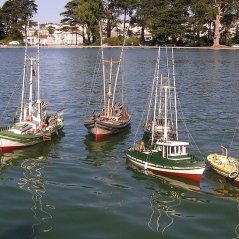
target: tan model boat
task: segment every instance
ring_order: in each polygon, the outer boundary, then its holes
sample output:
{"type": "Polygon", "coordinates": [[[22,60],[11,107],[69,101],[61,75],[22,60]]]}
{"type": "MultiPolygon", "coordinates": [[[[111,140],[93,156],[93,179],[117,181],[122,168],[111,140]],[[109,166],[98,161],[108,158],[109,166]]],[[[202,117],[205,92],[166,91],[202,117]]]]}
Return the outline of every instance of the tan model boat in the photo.
{"type": "Polygon", "coordinates": [[[227,150],[225,155],[221,154],[213,153],[215,154],[210,154],[207,156],[207,160],[211,168],[219,174],[235,182],[239,183],[239,160],[235,158],[227,156],[227,150]]]}

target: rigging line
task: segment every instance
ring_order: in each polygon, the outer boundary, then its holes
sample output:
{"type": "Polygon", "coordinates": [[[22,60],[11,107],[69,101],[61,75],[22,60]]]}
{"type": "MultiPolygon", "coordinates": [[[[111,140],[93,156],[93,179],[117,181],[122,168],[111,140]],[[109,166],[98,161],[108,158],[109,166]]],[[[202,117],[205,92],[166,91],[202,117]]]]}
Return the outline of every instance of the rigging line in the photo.
{"type": "Polygon", "coordinates": [[[16,94],[15,93],[18,88],[17,86],[18,86],[21,79],[22,79],[22,75],[20,75],[14,87],[14,89],[4,109],[4,110],[0,116],[0,120],[2,120],[4,115],[5,115],[5,113],[10,103],[12,98],[14,97],[12,96],[16,94]]]}
{"type": "Polygon", "coordinates": [[[94,94],[93,93],[93,89],[95,88],[97,77],[99,74],[100,67],[99,58],[100,54],[100,50],[99,48],[98,52],[95,66],[94,67],[92,81],[91,79],[90,92],[89,97],[87,101],[87,103],[86,114],[87,114],[90,108],[90,103],[92,100],[94,94]]]}
{"type": "MultiPolygon", "coordinates": [[[[221,145],[225,144],[223,143],[225,138],[226,132],[228,130],[224,130],[222,139],[221,140],[221,145]]],[[[227,118],[226,122],[226,126],[227,124],[228,126],[229,118],[227,118]]]]}
{"type": "Polygon", "coordinates": [[[236,132],[238,128],[239,120],[237,122],[236,128],[235,128],[233,136],[228,150],[229,152],[227,153],[229,153],[233,144],[236,133],[236,132]]]}
{"type": "Polygon", "coordinates": [[[134,142],[133,140],[135,146],[136,138],[137,136],[141,125],[143,125],[143,123],[142,123],[144,119],[144,115],[146,111],[147,105],[145,105],[143,112],[138,125],[134,138],[134,142]]]}
{"type": "Polygon", "coordinates": [[[197,145],[194,139],[187,126],[185,120],[184,114],[182,109],[180,100],[178,96],[177,97],[178,103],[182,117],[182,120],[187,133],[189,138],[191,138],[192,141],[194,145],[200,154],[202,157],[203,155],[201,151],[197,145]]]}
{"type": "MultiPolygon", "coordinates": [[[[97,77],[100,67],[100,63],[99,63],[95,65],[93,73],[93,78],[91,84],[91,90],[90,94],[91,92],[90,96],[94,95],[93,94],[93,91],[97,77]]],[[[97,56],[96,63],[99,62],[100,52],[100,51],[99,49],[97,56]]]]}

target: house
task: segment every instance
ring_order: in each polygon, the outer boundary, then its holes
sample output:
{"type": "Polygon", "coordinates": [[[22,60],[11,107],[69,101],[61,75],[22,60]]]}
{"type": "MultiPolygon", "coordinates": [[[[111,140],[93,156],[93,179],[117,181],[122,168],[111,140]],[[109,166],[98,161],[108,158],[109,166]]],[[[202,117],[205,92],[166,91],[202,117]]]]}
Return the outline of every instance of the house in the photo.
{"type": "MultiPolygon", "coordinates": [[[[83,44],[83,38],[81,33],[82,32],[78,30],[76,31],[71,31],[70,27],[68,25],[68,29],[67,29],[66,25],[65,27],[67,30],[61,30],[62,26],[63,25],[59,24],[57,25],[41,25],[40,31],[39,32],[40,44],[44,46],[55,45],[79,45],[83,44]],[[51,35],[49,32],[49,27],[53,27],[53,32],[51,35]]],[[[37,40],[37,33],[36,35],[37,27],[35,26],[30,29],[29,28],[27,40],[30,46],[31,45],[35,45],[38,43],[37,40]]]]}

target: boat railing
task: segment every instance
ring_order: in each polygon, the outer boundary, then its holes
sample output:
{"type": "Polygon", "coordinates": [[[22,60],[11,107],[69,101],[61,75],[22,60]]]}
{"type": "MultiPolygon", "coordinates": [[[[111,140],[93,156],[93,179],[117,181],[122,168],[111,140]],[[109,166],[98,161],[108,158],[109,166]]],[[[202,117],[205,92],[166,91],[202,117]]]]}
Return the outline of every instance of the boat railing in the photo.
{"type": "Polygon", "coordinates": [[[10,125],[6,126],[0,127],[0,132],[3,131],[10,129],[11,126],[10,125]]]}
{"type": "Polygon", "coordinates": [[[236,171],[239,172],[239,164],[235,161],[233,161],[232,163],[233,169],[234,167],[236,171]]]}
{"type": "Polygon", "coordinates": [[[54,111],[50,111],[49,115],[51,115],[53,117],[58,117],[63,119],[64,109],[59,109],[61,110],[54,111]]]}

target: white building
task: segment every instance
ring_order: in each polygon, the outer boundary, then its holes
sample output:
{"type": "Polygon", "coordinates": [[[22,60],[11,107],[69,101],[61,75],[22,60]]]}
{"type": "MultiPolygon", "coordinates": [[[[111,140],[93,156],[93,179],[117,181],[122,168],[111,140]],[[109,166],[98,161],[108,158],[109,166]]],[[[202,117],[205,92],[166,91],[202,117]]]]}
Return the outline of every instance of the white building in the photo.
{"type": "Polygon", "coordinates": [[[83,37],[78,33],[80,32],[59,31],[61,30],[57,31],[56,30],[53,34],[54,39],[55,37],[55,44],[58,45],[82,45],[83,43],[83,37]]]}
{"type": "MultiPolygon", "coordinates": [[[[82,45],[83,43],[83,38],[79,31],[75,32],[68,30],[67,31],[61,30],[62,25],[50,25],[48,26],[41,27],[39,32],[40,44],[45,46],[50,45],[82,45]],[[50,34],[48,28],[50,26],[54,28],[59,30],[54,30],[54,34],[50,34]]],[[[34,27],[30,29],[29,28],[27,40],[30,46],[31,45],[35,45],[38,43],[36,31],[37,31],[37,27],[34,27]]]]}

